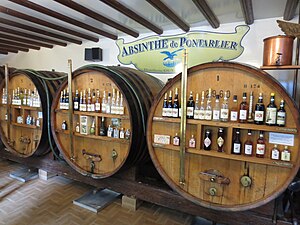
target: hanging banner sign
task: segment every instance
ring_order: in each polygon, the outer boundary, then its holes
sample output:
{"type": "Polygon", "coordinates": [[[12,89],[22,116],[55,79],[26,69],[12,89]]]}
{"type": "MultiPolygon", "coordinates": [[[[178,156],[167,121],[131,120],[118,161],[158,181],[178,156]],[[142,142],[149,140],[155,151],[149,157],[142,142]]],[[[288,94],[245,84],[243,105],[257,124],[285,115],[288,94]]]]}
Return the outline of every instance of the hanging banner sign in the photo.
{"type": "Polygon", "coordinates": [[[183,49],[187,49],[188,57],[188,68],[202,63],[216,61],[224,60],[226,61],[234,59],[240,56],[245,48],[240,44],[243,38],[250,28],[246,25],[241,25],[236,27],[234,33],[220,33],[201,31],[197,32],[195,31],[184,34],[169,36],[152,36],[128,43],[124,43],[124,39],[118,39],[116,43],[119,49],[118,59],[120,63],[127,65],[133,64],[138,69],[145,72],[167,74],[179,72],[175,71],[175,67],[182,62],[182,58],[183,49]]]}

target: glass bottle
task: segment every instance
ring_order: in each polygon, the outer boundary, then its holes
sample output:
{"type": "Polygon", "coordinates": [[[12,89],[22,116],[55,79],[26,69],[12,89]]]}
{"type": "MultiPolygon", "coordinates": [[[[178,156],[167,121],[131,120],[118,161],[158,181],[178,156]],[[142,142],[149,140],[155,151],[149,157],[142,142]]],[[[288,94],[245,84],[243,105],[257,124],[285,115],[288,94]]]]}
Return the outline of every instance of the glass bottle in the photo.
{"type": "Polygon", "coordinates": [[[98,88],[96,91],[95,109],[96,112],[100,112],[101,111],[100,96],[100,92],[98,88]]]}
{"type": "Polygon", "coordinates": [[[63,120],[62,124],[61,128],[62,126],[62,130],[67,130],[68,128],[67,124],[65,120],[63,120]]]}
{"type": "Polygon", "coordinates": [[[264,122],[264,117],[265,107],[263,103],[263,94],[261,93],[259,93],[259,96],[258,101],[255,106],[254,121],[255,124],[262,125],[264,122]]]}
{"type": "Polygon", "coordinates": [[[120,115],[124,115],[125,111],[124,103],[123,99],[123,95],[121,92],[120,97],[119,112],[120,115]]]}
{"type": "Polygon", "coordinates": [[[117,114],[116,111],[116,102],[115,89],[113,88],[111,100],[111,114],[117,114]]]}
{"type": "Polygon", "coordinates": [[[200,119],[200,110],[199,99],[199,95],[197,92],[196,95],[195,107],[194,112],[194,119],[200,119]]]}
{"type": "Polygon", "coordinates": [[[31,91],[32,90],[28,89],[27,103],[27,106],[32,106],[32,102],[31,91]]]}
{"type": "Polygon", "coordinates": [[[187,103],[187,118],[189,119],[193,119],[194,117],[194,111],[195,103],[193,99],[193,94],[191,90],[190,94],[189,99],[187,103]]]}
{"type": "Polygon", "coordinates": [[[167,116],[168,109],[168,105],[167,94],[166,92],[164,97],[162,111],[162,116],[165,117],[167,116]]]}
{"type": "Polygon", "coordinates": [[[228,103],[227,92],[225,92],[222,105],[221,108],[220,114],[220,118],[222,122],[227,122],[229,117],[229,110],[228,103]]]}
{"type": "Polygon", "coordinates": [[[201,100],[199,112],[199,118],[200,120],[204,120],[205,118],[205,108],[204,104],[205,96],[204,97],[205,92],[203,91],[202,90],[201,99],[201,100]]]}
{"type": "Polygon", "coordinates": [[[240,123],[244,123],[247,122],[248,114],[248,110],[249,106],[247,102],[247,94],[245,91],[243,94],[243,98],[241,99],[243,99],[240,105],[239,114],[239,121],[240,123]]]}
{"type": "Polygon", "coordinates": [[[170,90],[169,95],[167,106],[167,117],[172,117],[173,115],[173,110],[172,95],[172,90],[171,92],[170,90]]]}
{"type": "Polygon", "coordinates": [[[288,148],[288,146],[285,146],[283,151],[281,153],[281,160],[284,161],[291,161],[291,152],[288,148]]]}
{"type": "Polygon", "coordinates": [[[233,102],[230,113],[230,121],[236,122],[237,120],[238,122],[238,108],[237,95],[234,95],[233,98],[233,102]]]}
{"type": "Polygon", "coordinates": [[[111,125],[109,125],[107,131],[107,137],[113,137],[113,129],[111,125]]]}
{"type": "Polygon", "coordinates": [[[209,88],[209,91],[207,101],[205,113],[205,120],[212,120],[212,114],[211,99],[211,88],[209,88]]]}
{"type": "Polygon", "coordinates": [[[106,104],[106,113],[110,114],[111,112],[111,94],[109,91],[106,104]]]}
{"type": "Polygon", "coordinates": [[[224,141],[225,143],[224,136],[224,128],[219,128],[218,131],[218,135],[217,142],[218,150],[216,151],[220,152],[224,152],[224,141]]]}
{"type": "Polygon", "coordinates": [[[219,100],[220,96],[218,95],[216,95],[215,104],[213,108],[213,116],[212,120],[215,121],[220,121],[220,105],[219,100]]]}
{"type": "Polygon", "coordinates": [[[211,135],[212,137],[211,131],[210,129],[206,129],[205,131],[205,135],[203,145],[203,149],[206,150],[211,150],[212,139],[211,135]]]}
{"type": "Polygon", "coordinates": [[[244,155],[248,156],[252,156],[253,152],[253,148],[252,133],[250,129],[249,128],[247,135],[247,139],[244,144],[244,155]]]}
{"type": "Polygon", "coordinates": [[[282,127],[285,126],[286,122],[286,110],[284,109],[285,103],[283,99],[282,99],[280,103],[280,106],[277,112],[277,117],[276,122],[277,120],[277,125],[282,127]]]}
{"type": "Polygon", "coordinates": [[[27,103],[27,99],[28,95],[27,94],[27,90],[25,87],[23,98],[22,105],[25,105],[26,107],[27,103]]]}
{"type": "Polygon", "coordinates": [[[266,146],[265,143],[264,134],[263,136],[263,131],[260,131],[259,138],[257,139],[256,148],[256,157],[260,158],[264,158],[266,146]]]}
{"type": "Polygon", "coordinates": [[[125,139],[128,140],[129,140],[131,136],[131,132],[130,129],[127,129],[125,133],[125,139]]]}
{"type": "Polygon", "coordinates": [[[179,146],[180,144],[180,138],[177,133],[176,133],[174,137],[173,138],[173,145],[175,146],[179,146]]]}
{"type": "Polygon", "coordinates": [[[103,91],[103,96],[102,100],[101,109],[102,113],[106,113],[106,106],[107,102],[106,95],[106,91],[103,91]]]}
{"type": "Polygon", "coordinates": [[[178,96],[178,88],[175,88],[175,95],[174,100],[172,113],[172,117],[177,118],[179,117],[179,110],[180,106],[178,96]]]}
{"type": "Polygon", "coordinates": [[[76,88],[75,95],[73,101],[73,107],[74,111],[78,111],[79,109],[79,93],[77,89],[76,88]]]}
{"type": "Polygon", "coordinates": [[[113,131],[113,138],[119,138],[119,133],[120,131],[118,127],[115,127],[113,131]]]}
{"type": "Polygon", "coordinates": [[[87,111],[87,105],[86,102],[87,104],[86,99],[86,91],[83,91],[83,95],[81,107],[81,111],[87,111]]]}
{"type": "Polygon", "coordinates": [[[95,112],[95,108],[96,98],[96,93],[94,88],[92,91],[91,107],[91,111],[94,112],[95,112]]]}
{"type": "Polygon", "coordinates": [[[234,154],[240,155],[242,151],[242,147],[240,139],[240,130],[238,129],[235,130],[235,135],[233,140],[232,151],[231,153],[234,154]]]}
{"type": "Polygon", "coordinates": [[[75,128],[75,132],[78,133],[80,132],[80,126],[79,122],[77,122],[75,128]]]}
{"type": "Polygon", "coordinates": [[[280,158],[280,151],[278,149],[276,144],[275,144],[271,151],[271,159],[275,160],[279,160],[280,158]]]}
{"type": "Polygon", "coordinates": [[[91,90],[92,89],[88,88],[87,103],[87,111],[90,112],[91,110],[92,101],[91,90]]]}
{"type": "Polygon", "coordinates": [[[275,94],[273,93],[271,93],[270,102],[267,107],[266,112],[266,118],[265,122],[267,126],[268,125],[272,126],[276,125],[277,110],[277,106],[275,104],[275,94]]]}
{"type": "Polygon", "coordinates": [[[253,113],[253,100],[254,96],[253,95],[253,91],[250,92],[249,101],[248,116],[247,121],[248,123],[252,123],[254,122],[253,113]]]}
{"type": "Polygon", "coordinates": [[[115,105],[116,111],[115,113],[119,115],[123,114],[121,113],[120,100],[120,94],[119,90],[117,90],[117,94],[116,101],[115,105]]]}
{"type": "Polygon", "coordinates": [[[105,122],[105,117],[101,117],[101,122],[99,131],[99,135],[102,136],[106,136],[107,135],[106,131],[105,122]]]}
{"type": "Polygon", "coordinates": [[[90,129],[90,135],[95,135],[95,119],[93,119],[90,129]]]}
{"type": "Polygon", "coordinates": [[[120,131],[120,139],[124,139],[125,137],[125,132],[124,128],[121,128],[120,131]]]}
{"type": "Polygon", "coordinates": [[[196,141],[194,137],[194,135],[192,135],[189,141],[189,148],[196,148],[196,141]]]}

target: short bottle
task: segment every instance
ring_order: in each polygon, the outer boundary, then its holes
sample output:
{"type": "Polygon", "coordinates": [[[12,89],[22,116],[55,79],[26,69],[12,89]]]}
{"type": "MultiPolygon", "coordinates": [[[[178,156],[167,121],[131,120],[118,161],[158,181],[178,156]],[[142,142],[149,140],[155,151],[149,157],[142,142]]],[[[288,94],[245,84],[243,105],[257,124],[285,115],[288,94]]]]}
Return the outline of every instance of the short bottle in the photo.
{"type": "Polygon", "coordinates": [[[240,131],[241,130],[237,129],[236,128],[235,133],[232,146],[232,150],[231,152],[232,154],[241,155],[242,149],[242,144],[240,138],[240,131]]]}
{"type": "Polygon", "coordinates": [[[257,139],[256,148],[256,157],[260,158],[264,158],[266,146],[264,137],[263,132],[264,131],[260,131],[259,138],[257,139]]]}
{"type": "Polygon", "coordinates": [[[284,161],[291,161],[291,152],[288,148],[288,146],[285,146],[283,151],[281,153],[281,160],[284,161]]]}
{"type": "Polygon", "coordinates": [[[189,148],[196,148],[196,141],[194,135],[192,135],[189,141],[189,148]]]}
{"type": "Polygon", "coordinates": [[[220,108],[219,97],[220,99],[219,95],[216,95],[215,104],[213,110],[213,116],[212,120],[215,121],[220,121],[220,108]]]}
{"type": "Polygon", "coordinates": [[[233,101],[232,106],[230,112],[230,121],[236,122],[237,120],[238,122],[238,108],[237,95],[234,95],[233,97],[233,101]]]}
{"type": "Polygon", "coordinates": [[[65,120],[63,120],[62,124],[61,128],[62,126],[62,130],[67,130],[68,128],[67,124],[65,120]]]}
{"type": "Polygon", "coordinates": [[[80,126],[79,122],[77,122],[75,128],[75,132],[78,133],[80,132],[80,126]]]}
{"type": "Polygon", "coordinates": [[[211,150],[212,140],[212,134],[210,129],[206,129],[205,131],[205,135],[203,143],[203,149],[206,150],[211,150]]]}
{"type": "Polygon", "coordinates": [[[175,146],[179,146],[180,144],[180,138],[177,133],[176,133],[174,137],[173,138],[173,145],[175,146]]]}
{"type": "Polygon", "coordinates": [[[271,151],[271,159],[275,160],[279,160],[280,158],[280,151],[278,149],[276,144],[275,144],[271,151]]]}
{"type": "Polygon", "coordinates": [[[218,131],[217,144],[218,150],[216,151],[220,152],[224,152],[224,145],[225,141],[224,136],[224,128],[219,128],[218,131]]]}
{"type": "Polygon", "coordinates": [[[277,120],[277,125],[282,127],[285,126],[286,122],[286,112],[285,107],[284,109],[285,103],[283,99],[282,99],[280,103],[280,106],[277,112],[277,117],[276,122],[277,120]]]}
{"type": "Polygon", "coordinates": [[[189,99],[187,103],[187,118],[189,119],[193,119],[194,117],[194,111],[195,103],[193,99],[193,94],[191,90],[190,94],[189,99]]]}
{"type": "Polygon", "coordinates": [[[240,105],[239,112],[239,121],[240,123],[244,123],[247,122],[248,114],[248,110],[249,106],[247,102],[247,94],[245,91],[243,94],[242,101],[240,105]]]}
{"type": "Polygon", "coordinates": [[[270,102],[267,107],[266,112],[266,118],[265,122],[267,126],[268,125],[272,126],[276,125],[277,110],[277,106],[275,104],[275,94],[273,93],[271,93],[270,102]]]}
{"type": "Polygon", "coordinates": [[[260,125],[264,124],[264,117],[265,107],[263,103],[263,95],[261,92],[259,95],[258,101],[255,106],[254,119],[254,123],[260,125]]]}
{"type": "Polygon", "coordinates": [[[253,154],[253,145],[252,136],[252,132],[249,128],[247,135],[247,139],[244,144],[244,155],[247,156],[252,156],[253,154]]]}
{"type": "Polygon", "coordinates": [[[120,131],[120,139],[125,139],[125,132],[124,128],[121,128],[120,131]]]}
{"type": "Polygon", "coordinates": [[[111,125],[109,125],[107,131],[107,137],[113,137],[113,129],[111,125]]]}

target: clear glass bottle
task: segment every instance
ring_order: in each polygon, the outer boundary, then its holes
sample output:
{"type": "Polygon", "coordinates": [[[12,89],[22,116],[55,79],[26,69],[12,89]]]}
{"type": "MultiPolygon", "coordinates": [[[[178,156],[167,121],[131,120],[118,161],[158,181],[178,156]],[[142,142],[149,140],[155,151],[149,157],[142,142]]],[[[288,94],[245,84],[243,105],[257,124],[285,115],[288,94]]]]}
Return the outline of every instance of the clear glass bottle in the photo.
{"type": "Polygon", "coordinates": [[[225,92],[224,95],[223,102],[221,108],[220,114],[220,118],[222,122],[227,122],[229,118],[229,108],[228,103],[227,92],[225,92]]]}
{"type": "Polygon", "coordinates": [[[200,108],[199,99],[199,95],[200,94],[196,93],[196,98],[194,112],[194,119],[200,119],[200,108]]]}
{"type": "Polygon", "coordinates": [[[78,133],[80,132],[80,126],[79,122],[77,122],[75,128],[75,132],[78,133]]]}
{"type": "Polygon", "coordinates": [[[205,113],[205,120],[212,120],[212,113],[211,98],[211,88],[209,88],[209,91],[207,101],[205,113]]]}
{"type": "Polygon", "coordinates": [[[199,119],[201,120],[205,120],[205,107],[204,103],[205,99],[205,93],[206,92],[202,91],[201,98],[201,100],[199,112],[199,119]]]}
{"type": "Polygon", "coordinates": [[[236,122],[237,120],[238,122],[238,108],[237,95],[234,95],[233,97],[233,101],[232,106],[230,112],[230,121],[236,122]]]}
{"type": "Polygon", "coordinates": [[[95,110],[96,112],[100,112],[101,110],[101,105],[100,94],[100,90],[98,89],[97,88],[96,93],[95,106],[95,110]]]}
{"type": "Polygon", "coordinates": [[[109,91],[106,104],[106,113],[110,114],[111,112],[111,94],[109,91]]]}
{"type": "Polygon", "coordinates": [[[107,131],[107,137],[113,137],[113,129],[111,125],[109,125],[107,131]]]}
{"type": "Polygon", "coordinates": [[[288,146],[285,146],[283,151],[281,153],[281,160],[284,161],[291,161],[291,152],[288,148],[288,146]]]}
{"type": "Polygon", "coordinates": [[[180,144],[180,138],[177,133],[176,133],[174,137],[173,138],[173,145],[175,146],[179,146],[180,144]]]}
{"type": "Polygon", "coordinates": [[[117,114],[116,111],[116,102],[115,89],[113,88],[111,100],[111,114],[117,114]]]}
{"type": "Polygon", "coordinates": [[[124,128],[121,128],[120,131],[120,139],[124,139],[125,137],[125,132],[124,128]]]}
{"type": "Polygon", "coordinates": [[[271,159],[275,160],[279,160],[280,158],[280,151],[278,149],[276,144],[275,144],[271,151],[271,159]]]}
{"type": "Polygon", "coordinates": [[[189,148],[196,148],[196,141],[194,135],[192,135],[189,141],[189,148]]]}
{"type": "Polygon", "coordinates": [[[219,97],[220,99],[219,95],[216,95],[215,104],[213,108],[213,116],[212,120],[215,121],[220,121],[220,106],[219,97]]]}
{"type": "Polygon", "coordinates": [[[106,91],[103,91],[103,95],[101,107],[101,111],[102,113],[106,113],[106,103],[107,105],[106,91]]]}
{"type": "Polygon", "coordinates": [[[125,135],[125,139],[128,140],[129,140],[131,136],[131,132],[130,129],[126,129],[125,135]]]}

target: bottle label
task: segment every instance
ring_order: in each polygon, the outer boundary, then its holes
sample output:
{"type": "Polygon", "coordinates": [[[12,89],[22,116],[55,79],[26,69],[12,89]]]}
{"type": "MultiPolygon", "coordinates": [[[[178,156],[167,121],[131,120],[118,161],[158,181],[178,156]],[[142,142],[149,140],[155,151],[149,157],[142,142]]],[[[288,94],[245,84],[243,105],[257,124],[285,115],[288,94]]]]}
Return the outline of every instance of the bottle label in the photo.
{"type": "Polygon", "coordinates": [[[25,98],[23,98],[23,102],[22,103],[23,105],[27,105],[27,99],[25,98]]]}
{"type": "Polygon", "coordinates": [[[281,155],[281,160],[284,161],[290,161],[291,157],[291,156],[290,152],[286,151],[283,151],[281,155]]]}
{"type": "Polygon", "coordinates": [[[221,109],[221,113],[220,118],[223,120],[227,120],[229,116],[229,110],[227,109],[221,109]]]}
{"type": "Polygon", "coordinates": [[[256,154],[260,155],[264,155],[265,153],[265,144],[257,144],[256,147],[256,154]]]}
{"type": "Polygon", "coordinates": [[[190,139],[189,144],[190,149],[191,148],[195,148],[196,142],[195,144],[195,139],[190,139]]]}
{"type": "Polygon", "coordinates": [[[78,110],[79,108],[79,103],[78,102],[74,102],[74,110],[78,110]]]}
{"type": "Polygon", "coordinates": [[[124,139],[125,137],[125,133],[122,129],[120,132],[120,139],[124,139]]]}
{"type": "Polygon", "coordinates": [[[101,108],[102,113],[106,113],[106,103],[102,103],[102,110],[101,108]]]}
{"type": "Polygon", "coordinates": [[[181,108],[179,108],[179,117],[181,117],[181,108]]]}
{"type": "Polygon", "coordinates": [[[275,150],[276,149],[272,150],[271,156],[271,160],[272,159],[278,160],[279,158],[279,151],[277,149],[275,150]]]}
{"type": "Polygon", "coordinates": [[[79,106],[79,110],[82,111],[86,111],[87,109],[87,108],[86,104],[80,104],[79,106]]]}
{"type": "Polygon", "coordinates": [[[176,135],[173,139],[173,145],[178,146],[180,145],[180,141],[178,140],[180,140],[176,135]]]}
{"type": "Polygon", "coordinates": [[[171,108],[167,108],[167,113],[166,111],[167,117],[172,117],[173,115],[173,109],[171,108]]]}
{"type": "Polygon", "coordinates": [[[194,108],[192,107],[187,107],[187,116],[192,117],[194,116],[194,108]]]}
{"type": "Polygon", "coordinates": [[[285,125],[286,118],[284,117],[286,117],[286,113],[284,112],[278,112],[277,115],[277,124],[280,125],[285,125]]]}
{"type": "Polygon", "coordinates": [[[120,106],[119,109],[119,115],[124,115],[124,113],[125,109],[124,106],[120,106]]]}
{"type": "Polygon", "coordinates": [[[233,121],[237,121],[238,119],[238,112],[236,111],[231,111],[231,114],[230,117],[231,115],[230,120],[233,121]]]}
{"type": "Polygon", "coordinates": [[[245,144],[245,155],[252,155],[252,152],[253,146],[249,144],[245,144]]]}
{"type": "Polygon", "coordinates": [[[204,143],[205,147],[209,147],[211,145],[211,141],[210,138],[206,137],[204,141],[204,143]]]}
{"type": "Polygon", "coordinates": [[[205,120],[211,120],[212,118],[212,111],[210,110],[206,110],[205,115],[205,120]]]}
{"type": "Polygon", "coordinates": [[[200,119],[200,110],[195,109],[194,112],[194,119],[200,119]]]}
{"type": "Polygon", "coordinates": [[[264,111],[255,111],[254,117],[254,121],[262,122],[264,118],[264,111]]]}
{"type": "Polygon", "coordinates": [[[101,107],[100,108],[100,103],[95,103],[95,111],[100,111],[101,107]]]}
{"type": "Polygon", "coordinates": [[[239,119],[242,120],[246,120],[247,118],[247,110],[240,110],[239,119]]]}
{"type": "Polygon", "coordinates": [[[92,105],[91,104],[87,104],[87,110],[88,112],[92,111],[92,105]]]}
{"type": "Polygon", "coordinates": [[[173,108],[172,113],[172,117],[177,118],[179,115],[179,109],[177,108],[173,108]]]}
{"type": "Polygon", "coordinates": [[[167,111],[168,109],[167,108],[163,108],[162,111],[162,116],[165,117],[167,116],[167,111]]]}
{"type": "Polygon", "coordinates": [[[205,111],[206,110],[203,109],[199,110],[199,118],[200,120],[204,120],[205,118],[205,111]]]}
{"type": "Polygon", "coordinates": [[[91,104],[90,109],[93,113],[95,110],[95,104],[91,104]]]}
{"type": "Polygon", "coordinates": [[[78,134],[80,132],[80,128],[78,124],[75,129],[75,130],[78,134]]]}
{"type": "Polygon", "coordinates": [[[217,142],[218,146],[221,147],[222,147],[224,143],[224,139],[222,137],[218,137],[217,142]]]}
{"type": "Polygon", "coordinates": [[[242,153],[241,152],[241,144],[237,143],[234,143],[233,148],[233,153],[238,154],[242,153]]]}
{"type": "Polygon", "coordinates": [[[213,120],[219,120],[220,118],[220,111],[218,110],[213,110],[213,120]]]}
{"type": "Polygon", "coordinates": [[[269,124],[273,125],[276,124],[277,109],[275,108],[267,108],[266,115],[266,123],[269,124]]]}
{"type": "Polygon", "coordinates": [[[112,129],[108,129],[107,134],[108,137],[112,137],[113,134],[112,129]]]}

